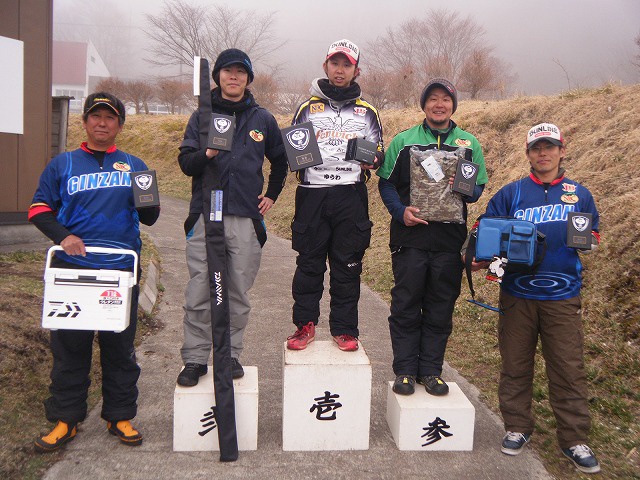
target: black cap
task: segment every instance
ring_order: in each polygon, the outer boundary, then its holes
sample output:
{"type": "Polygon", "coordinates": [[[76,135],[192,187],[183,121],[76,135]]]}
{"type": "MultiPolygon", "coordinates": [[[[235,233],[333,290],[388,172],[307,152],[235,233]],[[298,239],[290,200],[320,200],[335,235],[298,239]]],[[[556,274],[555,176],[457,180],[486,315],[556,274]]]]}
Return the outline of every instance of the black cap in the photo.
{"type": "Polygon", "coordinates": [[[457,91],[453,83],[446,79],[442,78],[434,78],[428,82],[423,91],[420,98],[420,106],[423,111],[428,96],[430,92],[433,88],[440,87],[446,90],[451,97],[453,101],[453,108],[452,113],[456,112],[457,106],[457,91]]]}
{"type": "Polygon", "coordinates": [[[247,71],[250,84],[254,79],[254,75],[251,61],[246,53],[238,49],[232,48],[223,51],[219,54],[215,62],[212,73],[212,77],[215,83],[219,85],[219,73],[221,69],[232,65],[237,64],[243,67],[247,71]]]}
{"type": "Polygon", "coordinates": [[[86,121],[88,115],[91,111],[100,106],[105,106],[113,110],[120,118],[120,125],[124,124],[125,118],[125,108],[122,102],[116,97],[106,92],[97,92],[88,96],[85,101],[83,111],[83,119],[86,121]]]}

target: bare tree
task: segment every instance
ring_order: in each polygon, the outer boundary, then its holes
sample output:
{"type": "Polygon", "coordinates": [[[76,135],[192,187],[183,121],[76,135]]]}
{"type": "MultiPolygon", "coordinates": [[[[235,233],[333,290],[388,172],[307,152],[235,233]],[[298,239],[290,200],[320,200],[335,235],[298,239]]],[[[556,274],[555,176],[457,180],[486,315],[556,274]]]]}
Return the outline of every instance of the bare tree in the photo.
{"type": "MultiPolygon", "coordinates": [[[[640,53],[639,53],[634,56],[634,60],[632,60],[632,64],[637,67],[640,68],[640,53]]],[[[635,37],[634,41],[636,46],[640,49],[640,33],[635,37]]]]}
{"type": "Polygon", "coordinates": [[[457,12],[438,9],[428,11],[424,17],[408,20],[395,29],[388,28],[385,34],[369,44],[366,51],[371,52],[368,57],[363,57],[363,61],[377,72],[387,72],[396,84],[391,87],[391,103],[405,105],[417,98],[422,86],[432,77],[445,77],[457,84],[463,77],[465,68],[475,64],[468,59],[474,52],[491,49],[484,41],[485,29],[469,17],[463,17],[457,12]],[[399,96],[393,100],[394,93],[399,96]]]}
{"type": "Polygon", "coordinates": [[[568,84],[568,88],[570,91],[571,87],[571,83],[569,75],[567,70],[561,62],[556,58],[552,58],[553,62],[559,66],[563,71],[568,84]]]}
{"type": "Polygon", "coordinates": [[[386,72],[365,73],[362,76],[358,78],[358,82],[361,87],[364,98],[378,109],[384,109],[391,101],[391,95],[392,79],[390,74],[386,72]]]}
{"type": "Polygon", "coordinates": [[[192,94],[192,87],[189,83],[167,78],[163,78],[157,81],[157,97],[159,101],[169,107],[171,115],[177,113],[178,109],[188,106],[190,98],[192,94]]]}
{"type": "Polygon", "coordinates": [[[152,41],[147,61],[158,66],[182,64],[193,67],[193,59],[195,55],[207,58],[212,62],[222,50],[229,48],[238,48],[246,52],[254,62],[266,59],[269,55],[284,45],[274,33],[275,12],[242,11],[221,5],[196,6],[191,4],[186,0],[165,0],[163,8],[157,15],[146,14],[147,26],[145,32],[152,41]]]}
{"type": "Polygon", "coordinates": [[[309,92],[311,81],[308,79],[288,79],[287,81],[281,82],[280,107],[278,113],[285,115],[294,115],[297,109],[309,96],[309,92]]]}
{"type": "Polygon", "coordinates": [[[278,113],[280,108],[280,101],[279,86],[277,81],[272,74],[260,73],[255,76],[254,81],[250,84],[250,89],[254,96],[258,104],[273,113],[278,113]]]}
{"type": "Polygon", "coordinates": [[[492,48],[482,48],[474,49],[467,58],[463,66],[458,85],[459,90],[468,94],[471,99],[476,99],[480,97],[481,92],[485,92],[492,93],[499,97],[503,97],[508,83],[512,83],[515,79],[515,75],[511,73],[511,68],[505,63],[498,58],[492,55],[492,48]]]}
{"type": "Polygon", "coordinates": [[[126,83],[118,78],[116,77],[107,77],[97,82],[95,89],[96,92],[106,92],[116,96],[122,101],[125,102],[126,90],[126,83]]]}
{"type": "Polygon", "coordinates": [[[148,82],[139,80],[137,81],[130,81],[125,84],[125,91],[124,98],[135,107],[136,114],[139,114],[143,108],[147,115],[149,112],[148,102],[153,99],[155,92],[154,86],[148,82]]]}

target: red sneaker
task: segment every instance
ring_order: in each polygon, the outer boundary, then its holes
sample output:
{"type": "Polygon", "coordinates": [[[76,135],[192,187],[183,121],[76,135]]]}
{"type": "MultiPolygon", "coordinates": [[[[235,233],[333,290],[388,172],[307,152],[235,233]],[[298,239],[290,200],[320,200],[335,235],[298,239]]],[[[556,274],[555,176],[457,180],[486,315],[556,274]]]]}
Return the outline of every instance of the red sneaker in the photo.
{"type": "Polygon", "coordinates": [[[343,334],[343,335],[334,336],[333,339],[338,344],[338,348],[343,351],[356,351],[359,347],[357,338],[350,335],[343,334]]]}
{"type": "Polygon", "coordinates": [[[293,350],[302,350],[306,348],[308,344],[314,340],[315,336],[315,326],[313,322],[312,321],[302,327],[299,327],[295,333],[287,338],[287,348],[293,350]]]}

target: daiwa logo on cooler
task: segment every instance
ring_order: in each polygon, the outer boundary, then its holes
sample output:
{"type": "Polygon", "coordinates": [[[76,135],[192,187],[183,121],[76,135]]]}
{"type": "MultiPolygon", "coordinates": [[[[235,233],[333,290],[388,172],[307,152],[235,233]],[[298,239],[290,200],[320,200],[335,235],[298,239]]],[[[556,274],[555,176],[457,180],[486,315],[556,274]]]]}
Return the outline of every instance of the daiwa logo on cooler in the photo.
{"type": "Polygon", "coordinates": [[[215,291],[216,293],[216,305],[221,305],[223,301],[222,290],[222,284],[221,273],[219,272],[214,272],[215,291]]]}
{"type": "Polygon", "coordinates": [[[122,305],[123,301],[122,296],[117,290],[106,290],[100,294],[99,305],[122,305]]]}
{"type": "Polygon", "coordinates": [[[461,172],[463,176],[465,179],[469,179],[473,177],[476,171],[477,170],[475,166],[471,164],[464,164],[463,166],[462,164],[461,172]]]}
{"type": "Polygon", "coordinates": [[[80,314],[82,310],[79,305],[75,302],[49,301],[50,310],[47,317],[64,318],[75,318],[80,314]]]}
{"type": "Polygon", "coordinates": [[[577,215],[572,218],[572,222],[573,226],[578,232],[582,232],[586,230],[589,225],[589,220],[588,218],[584,216],[579,216],[577,215]]]}
{"type": "Polygon", "coordinates": [[[225,133],[231,126],[231,121],[225,118],[214,118],[214,126],[216,130],[220,133],[225,133]]]}
{"type": "Polygon", "coordinates": [[[152,175],[146,174],[142,174],[144,175],[139,175],[135,177],[135,182],[139,188],[143,190],[147,190],[151,187],[153,182],[153,178],[152,175]]]}
{"type": "Polygon", "coordinates": [[[297,150],[301,151],[305,149],[308,145],[310,140],[310,131],[306,128],[299,128],[290,131],[286,135],[287,140],[291,146],[297,150]]]}

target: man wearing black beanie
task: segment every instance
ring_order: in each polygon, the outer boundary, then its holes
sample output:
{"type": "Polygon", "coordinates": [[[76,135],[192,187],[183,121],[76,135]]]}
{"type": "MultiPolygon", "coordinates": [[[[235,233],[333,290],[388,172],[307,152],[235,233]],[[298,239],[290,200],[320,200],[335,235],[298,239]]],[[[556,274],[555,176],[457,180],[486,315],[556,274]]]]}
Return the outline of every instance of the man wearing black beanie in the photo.
{"type": "Polygon", "coordinates": [[[211,192],[214,186],[205,184],[205,172],[215,165],[219,173],[222,192],[222,214],[224,219],[229,307],[231,360],[233,378],[240,378],[245,374],[239,359],[243,346],[243,334],[249,319],[250,307],[248,292],[255,280],[261,260],[261,248],[267,238],[262,216],[272,207],[283,187],[287,172],[287,160],[278,125],[273,115],[256,103],[252,94],[247,87],[255,79],[250,57],[240,49],[231,48],[221,52],[214,63],[212,77],[217,86],[211,92],[212,112],[235,116],[235,130],[231,152],[200,147],[198,111],[194,112],[189,120],[180,149],[178,161],[183,172],[192,178],[192,196],[188,218],[184,225],[187,240],[186,255],[190,278],[185,291],[184,340],[181,353],[185,367],[178,376],[177,383],[188,388],[197,384],[200,376],[206,374],[212,346],[209,275],[207,268],[203,211],[203,190],[211,192]],[[271,164],[267,188],[263,195],[264,180],[262,167],[265,156],[271,164]]]}

